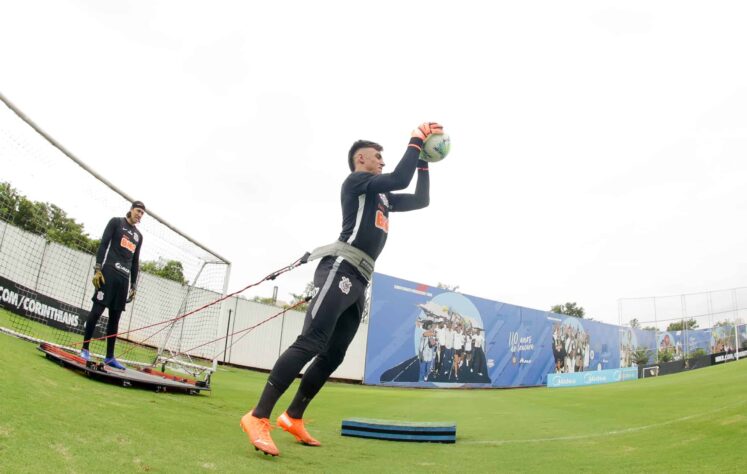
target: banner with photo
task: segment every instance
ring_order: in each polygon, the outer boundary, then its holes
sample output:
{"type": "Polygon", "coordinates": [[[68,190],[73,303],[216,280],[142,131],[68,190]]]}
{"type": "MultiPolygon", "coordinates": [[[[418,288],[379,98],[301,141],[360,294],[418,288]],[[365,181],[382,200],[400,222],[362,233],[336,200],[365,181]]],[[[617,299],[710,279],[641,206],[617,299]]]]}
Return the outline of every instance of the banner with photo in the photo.
{"type": "Polygon", "coordinates": [[[724,352],[735,352],[738,348],[738,330],[732,325],[722,325],[714,327],[711,331],[711,348],[710,352],[713,354],[724,352]]]}
{"type": "Polygon", "coordinates": [[[624,368],[636,366],[636,352],[642,352],[644,357],[645,362],[638,360],[645,365],[655,360],[657,343],[654,331],[637,328],[620,327],[620,363],[619,367],[624,368]]]}
{"type": "Polygon", "coordinates": [[[568,373],[619,368],[621,359],[619,346],[620,328],[616,326],[508,304],[454,292],[375,273],[373,279],[364,384],[424,387],[514,387],[546,385],[548,373],[568,373]]]}
{"type": "Polygon", "coordinates": [[[686,331],[686,338],[685,336],[687,352],[690,357],[695,356],[705,355],[710,353],[711,329],[709,328],[705,328],[686,331]]]}

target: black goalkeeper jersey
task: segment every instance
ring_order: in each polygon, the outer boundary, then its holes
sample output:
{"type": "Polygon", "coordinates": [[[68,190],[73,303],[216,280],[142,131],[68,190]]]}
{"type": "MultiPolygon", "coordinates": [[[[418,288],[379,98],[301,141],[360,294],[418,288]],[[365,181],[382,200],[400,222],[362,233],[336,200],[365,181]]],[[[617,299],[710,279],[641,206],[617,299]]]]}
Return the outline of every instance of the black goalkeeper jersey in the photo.
{"type": "Polygon", "coordinates": [[[136,285],[139,268],[139,255],[143,241],[143,237],[136,227],[130,224],[126,218],[115,217],[110,220],[105,229],[96,256],[96,263],[113,268],[119,273],[129,278],[132,286],[136,285]]]}
{"type": "Polygon", "coordinates": [[[341,233],[338,240],[348,243],[363,251],[375,260],[380,254],[386,242],[389,226],[389,212],[399,212],[419,209],[428,205],[429,197],[429,180],[426,161],[419,161],[419,153],[424,141],[413,137],[409,143],[418,147],[409,146],[403,157],[393,172],[376,175],[366,172],[352,172],[343,183],[341,191],[341,201],[343,222],[341,233]],[[390,192],[405,189],[410,183],[417,167],[419,171],[415,194],[397,194],[390,192]]]}

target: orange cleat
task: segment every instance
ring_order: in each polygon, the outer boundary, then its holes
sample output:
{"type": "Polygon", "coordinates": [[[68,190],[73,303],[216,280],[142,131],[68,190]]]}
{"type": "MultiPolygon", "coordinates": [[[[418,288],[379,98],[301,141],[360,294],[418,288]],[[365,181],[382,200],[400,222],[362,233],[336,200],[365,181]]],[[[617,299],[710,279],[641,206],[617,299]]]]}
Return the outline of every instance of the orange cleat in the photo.
{"type": "Polygon", "coordinates": [[[248,436],[250,441],[255,449],[272,456],[278,456],[279,452],[270,435],[271,425],[268,418],[258,418],[253,416],[253,410],[244,415],[239,422],[242,429],[248,436]]]}
{"type": "Polygon", "coordinates": [[[296,419],[292,418],[285,412],[277,418],[277,426],[290,433],[300,442],[309,446],[321,446],[321,443],[310,435],[306,429],[305,430],[303,419],[296,419]]]}

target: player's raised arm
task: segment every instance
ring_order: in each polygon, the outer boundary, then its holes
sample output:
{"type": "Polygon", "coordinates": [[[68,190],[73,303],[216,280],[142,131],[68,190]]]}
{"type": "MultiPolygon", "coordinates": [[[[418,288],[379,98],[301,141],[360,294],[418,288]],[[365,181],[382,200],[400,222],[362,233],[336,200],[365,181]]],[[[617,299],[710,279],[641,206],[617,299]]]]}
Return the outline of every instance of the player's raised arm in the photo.
{"type": "Polygon", "coordinates": [[[429,185],[430,187],[428,162],[422,160],[418,160],[417,170],[418,174],[415,192],[414,194],[390,194],[391,212],[403,212],[421,209],[429,206],[429,185]]]}
{"type": "Polygon", "coordinates": [[[383,173],[374,177],[368,182],[367,191],[380,193],[405,189],[410,183],[418,165],[419,157],[425,140],[432,134],[436,134],[443,133],[443,128],[440,124],[433,122],[427,122],[422,124],[414,130],[406,151],[399,163],[391,173],[383,173]]]}

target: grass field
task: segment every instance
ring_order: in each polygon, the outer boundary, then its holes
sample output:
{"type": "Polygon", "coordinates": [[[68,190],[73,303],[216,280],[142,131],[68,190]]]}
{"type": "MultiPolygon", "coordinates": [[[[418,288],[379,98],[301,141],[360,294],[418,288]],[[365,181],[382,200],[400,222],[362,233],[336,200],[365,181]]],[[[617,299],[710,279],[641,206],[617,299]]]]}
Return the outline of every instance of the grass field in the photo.
{"type": "MultiPolygon", "coordinates": [[[[239,418],[252,406],[266,379],[266,374],[221,367],[213,379],[213,393],[195,396],[159,393],[98,382],[46,360],[33,344],[0,333],[0,472],[357,472],[719,472],[747,472],[747,360],[664,377],[585,388],[494,390],[437,390],[380,388],[334,383],[327,384],[307,412],[307,427],[324,445],[318,449],[297,444],[291,436],[279,430],[272,431],[282,456],[272,459],[253,450],[239,427],[239,418]],[[456,421],[458,442],[452,445],[389,442],[342,437],[339,433],[341,419],[351,417],[425,421],[456,421]]],[[[290,400],[295,384],[278,405],[282,410],[290,400]]]]}
{"type": "MultiPolygon", "coordinates": [[[[39,339],[59,345],[80,349],[83,339],[83,335],[65,331],[11,313],[0,308],[0,326],[22,334],[30,334],[39,339]]],[[[119,337],[116,347],[116,355],[120,359],[151,364],[156,357],[157,352],[156,348],[133,343],[119,337]]],[[[90,353],[103,357],[106,352],[106,339],[90,341],[90,353]]],[[[201,364],[208,367],[212,365],[210,361],[195,358],[190,361],[195,364],[201,364]]],[[[185,376],[183,372],[174,374],[185,376]]]]}

